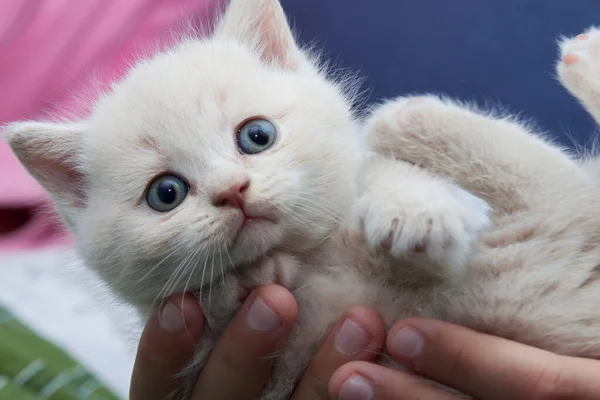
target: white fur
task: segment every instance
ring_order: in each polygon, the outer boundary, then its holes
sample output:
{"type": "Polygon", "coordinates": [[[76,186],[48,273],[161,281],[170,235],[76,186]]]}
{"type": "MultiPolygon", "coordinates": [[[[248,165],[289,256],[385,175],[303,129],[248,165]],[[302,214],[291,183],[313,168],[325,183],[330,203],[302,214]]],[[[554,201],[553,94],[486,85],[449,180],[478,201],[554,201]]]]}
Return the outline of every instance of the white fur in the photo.
{"type": "MultiPolygon", "coordinates": [[[[436,317],[565,354],[600,357],[600,316],[597,312],[600,252],[600,189],[575,160],[516,121],[500,118],[433,96],[396,99],[376,108],[361,128],[343,86],[328,78],[312,57],[297,47],[277,0],[233,0],[212,37],[190,40],[139,64],[98,101],[90,117],[76,124],[27,122],[12,124],[5,132],[9,143],[28,170],[50,191],[78,240],[81,255],[120,297],[146,314],[164,297],[185,289],[197,290],[209,321],[209,329],[194,361],[186,371],[191,382],[238,305],[236,291],[277,280],[293,291],[299,305],[299,320],[276,366],[262,399],[286,399],[317,345],[343,310],[355,303],[375,308],[389,326],[402,317],[420,315],[436,317]],[[169,172],[187,180],[191,192],[180,206],[167,214],[153,211],[145,202],[146,187],[157,176],[169,172]],[[242,121],[258,116],[270,119],[279,130],[276,144],[265,152],[251,156],[239,154],[234,135],[242,121]],[[247,228],[236,242],[236,230],[243,216],[236,208],[214,206],[210,199],[232,185],[249,180],[250,186],[245,193],[247,208],[275,219],[247,228]],[[358,131],[366,132],[366,146],[358,131]]],[[[578,96],[590,88],[584,85],[570,88],[578,96]]]]}

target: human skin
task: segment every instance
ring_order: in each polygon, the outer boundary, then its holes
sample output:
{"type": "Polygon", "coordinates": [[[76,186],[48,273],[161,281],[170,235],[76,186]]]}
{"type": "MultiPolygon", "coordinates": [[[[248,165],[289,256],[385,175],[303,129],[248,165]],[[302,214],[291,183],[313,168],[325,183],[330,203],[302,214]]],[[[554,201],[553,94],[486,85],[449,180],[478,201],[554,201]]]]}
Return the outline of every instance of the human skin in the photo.
{"type": "MultiPolygon", "coordinates": [[[[273,359],[272,355],[283,345],[297,317],[297,305],[291,293],[281,286],[267,285],[258,288],[247,297],[211,354],[198,379],[191,399],[253,399],[258,396],[267,380],[273,359]]],[[[205,320],[197,301],[192,295],[177,294],[168,299],[150,318],[141,336],[131,384],[130,395],[131,400],[162,400],[180,384],[173,376],[189,362],[202,335],[205,320]]],[[[324,399],[328,397],[328,380],[339,367],[351,361],[374,361],[385,342],[384,326],[377,314],[364,307],[352,307],[345,312],[323,343],[293,395],[293,399],[324,399]]]]}
{"type": "MultiPolygon", "coordinates": [[[[386,399],[452,399],[456,398],[408,374],[372,363],[384,346],[393,359],[410,367],[421,374],[484,400],[545,399],[600,399],[600,361],[566,357],[443,322],[420,318],[401,320],[385,334],[384,325],[375,312],[363,307],[352,307],[343,314],[322,344],[293,395],[292,400],[334,399],[349,400],[386,399]]],[[[192,399],[257,399],[268,378],[274,352],[281,348],[297,317],[297,305],[291,293],[281,286],[267,285],[255,290],[248,296],[216,346],[198,378],[192,399]]],[[[189,362],[202,335],[205,320],[197,301],[191,294],[177,294],[168,299],[150,318],[141,337],[132,378],[130,396],[132,400],[162,400],[181,383],[172,377],[189,362]]]]}

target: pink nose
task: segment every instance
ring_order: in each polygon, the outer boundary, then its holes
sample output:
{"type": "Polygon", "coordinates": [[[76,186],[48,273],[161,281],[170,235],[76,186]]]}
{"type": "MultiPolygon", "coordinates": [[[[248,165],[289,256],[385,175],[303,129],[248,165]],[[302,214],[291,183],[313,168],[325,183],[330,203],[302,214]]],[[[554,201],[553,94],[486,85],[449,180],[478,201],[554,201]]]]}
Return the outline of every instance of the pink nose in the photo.
{"type": "Polygon", "coordinates": [[[226,190],[221,191],[216,194],[212,199],[212,204],[217,207],[232,207],[236,208],[243,209],[244,205],[245,198],[245,193],[249,187],[251,181],[245,181],[238,184],[233,185],[226,190]]]}

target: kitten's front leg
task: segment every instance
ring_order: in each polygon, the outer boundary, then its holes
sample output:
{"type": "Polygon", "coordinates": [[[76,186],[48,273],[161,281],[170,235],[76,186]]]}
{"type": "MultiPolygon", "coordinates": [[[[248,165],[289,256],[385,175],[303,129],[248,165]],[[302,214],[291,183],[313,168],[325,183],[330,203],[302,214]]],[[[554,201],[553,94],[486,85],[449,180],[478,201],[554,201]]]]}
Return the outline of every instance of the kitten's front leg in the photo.
{"type": "Polygon", "coordinates": [[[462,276],[471,247],[480,232],[488,226],[490,209],[487,203],[465,191],[447,180],[433,176],[428,172],[414,165],[375,155],[369,162],[361,181],[363,185],[361,195],[355,209],[355,216],[362,227],[368,243],[375,252],[385,251],[394,258],[411,260],[419,267],[423,266],[433,268],[432,272],[445,278],[456,278],[462,276]]]}
{"type": "Polygon", "coordinates": [[[378,154],[414,163],[438,175],[448,177],[462,187],[488,202],[497,214],[511,214],[524,210],[535,208],[539,209],[584,191],[590,181],[582,169],[560,149],[528,131],[514,119],[494,117],[488,113],[473,110],[457,103],[428,95],[423,97],[401,98],[386,103],[376,109],[367,121],[366,126],[370,147],[378,154]]]}

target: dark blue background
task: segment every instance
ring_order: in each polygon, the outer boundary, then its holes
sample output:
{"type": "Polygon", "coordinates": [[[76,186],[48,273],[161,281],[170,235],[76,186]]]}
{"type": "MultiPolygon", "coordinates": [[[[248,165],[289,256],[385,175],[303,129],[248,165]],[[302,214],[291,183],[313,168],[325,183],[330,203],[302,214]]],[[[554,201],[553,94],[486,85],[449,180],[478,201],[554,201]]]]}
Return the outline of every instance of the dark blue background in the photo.
{"type": "Polygon", "coordinates": [[[442,92],[461,99],[497,103],[534,120],[540,128],[550,132],[566,144],[572,144],[567,134],[575,137],[578,143],[586,143],[596,129],[590,118],[572,97],[555,80],[553,66],[557,57],[556,40],[559,35],[576,35],[592,24],[600,25],[600,0],[282,0],[283,5],[301,34],[301,39],[304,43],[314,41],[342,65],[360,71],[367,79],[365,85],[371,92],[371,101],[413,92],[442,92]]]}

